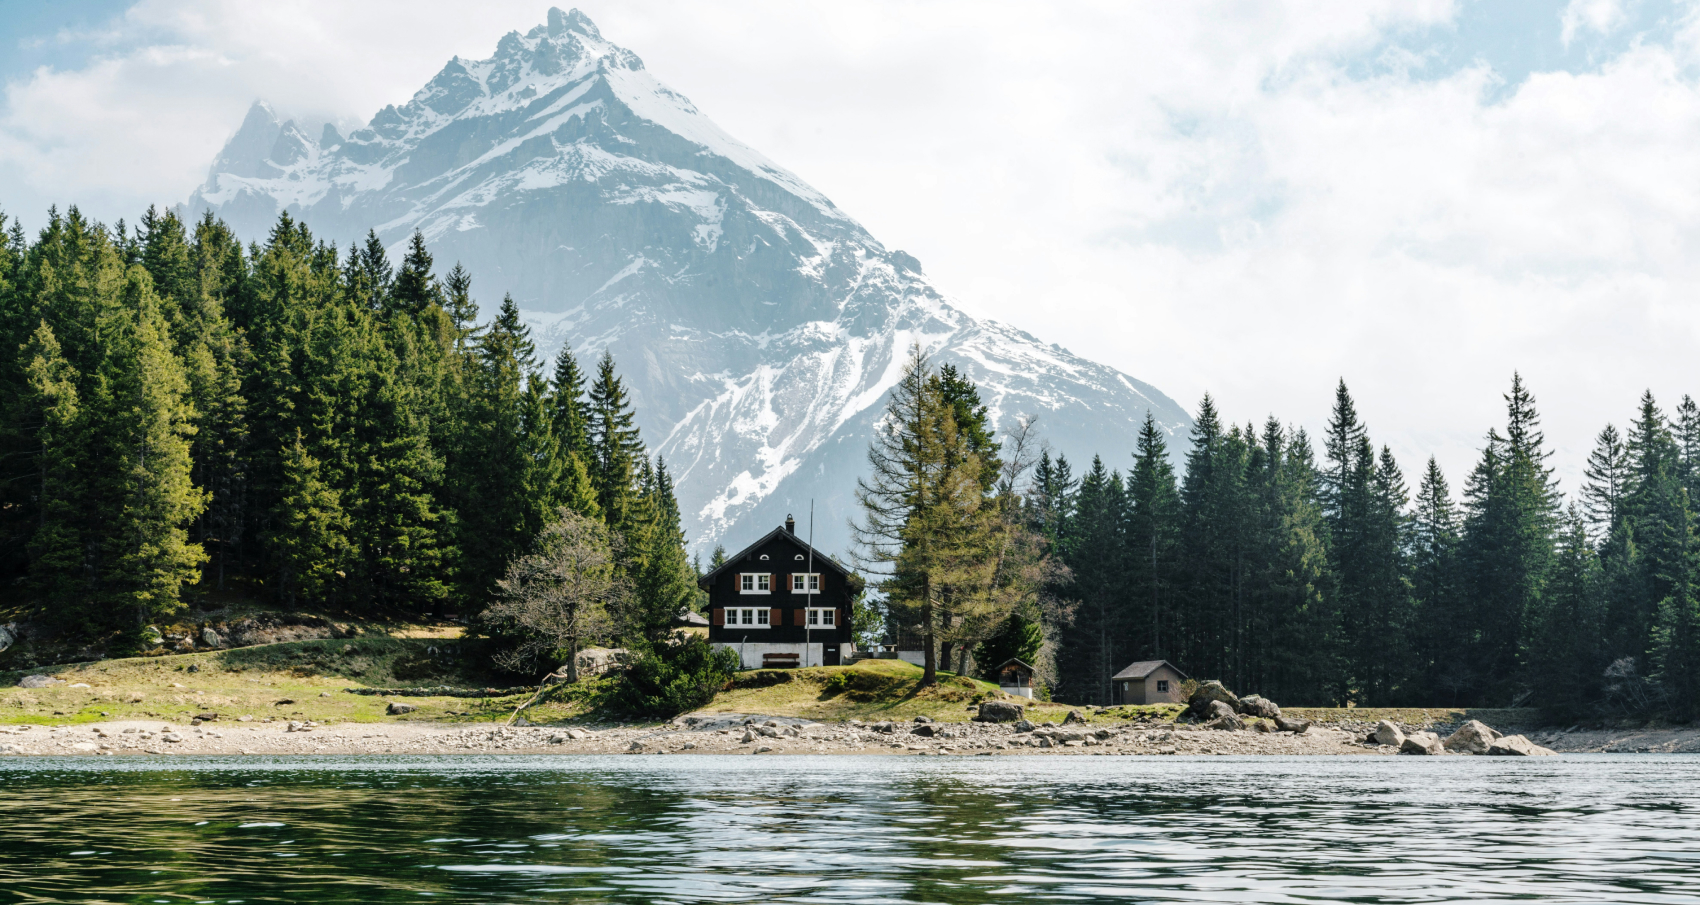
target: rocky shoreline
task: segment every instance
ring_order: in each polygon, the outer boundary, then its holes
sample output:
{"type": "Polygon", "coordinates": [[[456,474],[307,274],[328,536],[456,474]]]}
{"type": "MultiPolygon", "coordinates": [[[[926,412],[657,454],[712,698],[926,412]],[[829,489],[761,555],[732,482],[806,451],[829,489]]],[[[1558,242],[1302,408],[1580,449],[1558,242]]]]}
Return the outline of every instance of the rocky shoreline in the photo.
{"type": "MultiPolygon", "coordinates": [[[[1123,755],[1158,756],[1239,755],[1286,756],[1391,756],[1402,746],[1367,741],[1362,733],[1339,727],[1311,726],[1299,733],[1225,732],[1217,729],[1165,723],[1131,723],[1109,726],[1002,723],[818,723],[794,718],[741,714],[700,714],[666,724],[569,727],[391,722],[375,723],[207,722],[196,726],[153,721],[117,721],[64,727],[0,726],[0,755],[24,756],[265,755],[440,755],[469,754],[678,755],[682,754],[1048,756],[1123,755]]],[[[1700,753],[1700,732],[1689,730],[1579,731],[1532,733],[1534,743],[1562,752],[1625,753],[1700,753]]]]}

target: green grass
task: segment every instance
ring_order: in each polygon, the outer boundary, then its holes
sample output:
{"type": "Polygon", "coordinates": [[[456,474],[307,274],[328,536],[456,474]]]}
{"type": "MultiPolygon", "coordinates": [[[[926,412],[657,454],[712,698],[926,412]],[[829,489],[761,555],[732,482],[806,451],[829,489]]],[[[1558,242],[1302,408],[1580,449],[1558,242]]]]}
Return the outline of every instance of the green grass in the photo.
{"type": "Polygon", "coordinates": [[[1283,714],[1295,718],[1308,719],[1327,725],[1349,721],[1373,724],[1384,719],[1400,724],[1420,727],[1449,726],[1475,719],[1495,728],[1541,725],[1541,721],[1538,710],[1530,708],[1473,708],[1451,707],[1416,708],[1336,708],[1282,707],[1283,714]]]}
{"type": "Polygon", "coordinates": [[[922,669],[901,660],[864,660],[849,666],[741,672],[730,690],[723,692],[702,712],[725,713],[751,713],[829,721],[856,719],[867,721],[892,720],[907,721],[923,715],[944,723],[970,721],[981,701],[1001,699],[1023,704],[1034,722],[1061,721],[1070,709],[1080,709],[1094,721],[1105,722],[1154,714],[1162,708],[1129,708],[1119,717],[1108,713],[1095,716],[1084,708],[1012,698],[1002,693],[995,684],[940,671],[937,685],[921,688],[922,669]]]}
{"type": "Polygon", "coordinates": [[[395,698],[420,708],[404,717],[385,717],[386,697],[344,693],[348,687],[390,688],[446,685],[458,688],[483,688],[494,679],[482,666],[488,658],[471,652],[453,656],[443,652],[441,639],[365,637],[349,640],[301,641],[163,657],[124,658],[46,668],[0,672],[0,723],[68,724],[127,719],[186,720],[201,712],[216,712],[223,721],[240,717],[367,722],[387,719],[466,721],[505,718],[525,696],[395,698]],[[69,684],[40,689],[11,688],[22,675],[39,671],[54,675],[69,684]],[[90,688],[71,688],[81,682],[90,688]]]}

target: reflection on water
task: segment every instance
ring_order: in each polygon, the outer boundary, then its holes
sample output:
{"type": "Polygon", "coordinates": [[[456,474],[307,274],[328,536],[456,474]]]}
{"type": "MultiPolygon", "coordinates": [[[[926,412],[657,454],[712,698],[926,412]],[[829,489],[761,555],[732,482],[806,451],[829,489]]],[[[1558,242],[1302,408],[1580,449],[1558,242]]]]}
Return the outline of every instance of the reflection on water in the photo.
{"type": "Polygon", "coordinates": [[[1700,757],[1573,757],[1530,760],[1379,758],[1276,759],[667,757],[113,760],[16,758],[0,761],[0,902],[763,902],[1439,902],[1443,901],[1700,902],[1700,757]]]}

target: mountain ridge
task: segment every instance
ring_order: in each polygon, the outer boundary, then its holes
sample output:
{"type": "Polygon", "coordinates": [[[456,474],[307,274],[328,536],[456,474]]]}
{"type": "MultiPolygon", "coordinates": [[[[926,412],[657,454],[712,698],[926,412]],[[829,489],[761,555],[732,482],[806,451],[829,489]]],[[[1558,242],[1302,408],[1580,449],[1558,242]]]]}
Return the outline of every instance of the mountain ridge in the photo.
{"type": "Polygon", "coordinates": [[[974,378],[998,425],[1019,414],[1040,415],[1041,432],[1071,459],[1132,448],[1134,432],[1148,410],[1173,438],[1191,426],[1186,412],[1155,388],[1005,324],[971,317],[948,302],[909,253],[889,249],[803,180],[720,129],[683,96],[652,78],[637,55],[608,41],[582,12],[550,9],[546,24],[503,36],[489,60],[452,59],[405,104],[387,106],[346,137],[328,124],[317,139],[257,102],[183,210],[192,215],[211,209],[244,235],[262,235],[283,210],[343,245],[373,229],[395,250],[419,229],[439,262],[463,262],[485,302],[510,292],[521,306],[544,355],[569,344],[581,358],[612,350],[630,386],[646,441],[673,471],[688,535],[698,552],[721,541],[732,547],[818,502],[817,537],[826,550],[845,550],[863,454],[907,349],[915,342],[974,378]]]}

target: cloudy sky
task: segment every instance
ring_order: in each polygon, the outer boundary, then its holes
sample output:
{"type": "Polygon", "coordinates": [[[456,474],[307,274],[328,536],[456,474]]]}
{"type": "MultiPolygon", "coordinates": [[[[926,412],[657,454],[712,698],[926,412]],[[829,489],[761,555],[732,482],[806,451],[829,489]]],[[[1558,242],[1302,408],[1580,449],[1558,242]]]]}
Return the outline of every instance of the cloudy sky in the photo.
{"type": "MultiPolygon", "coordinates": [[[[1511,373],[1520,370],[1537,394],[1566,487],[1573,488],[1593,435],[1606,421],[1624,422],[1644,388],[1671,408],[1700,378],[1700,8],[1652,0],[1093,3],[583,0],[582,10],[724,127],[813,183],[890,247],[907,249],[967,311],[1005,320],[1153,383],[1190,407],[1207,391],[1238,422],[1276,415],[1320,432],[1338,377],[1350,384],[1376,440],[1393,446],[1413,481],[1426,455],[1436,454],[1458,487],[1487,428],[1499,422],[1511,373]]],[[[316,0],[40,3],[0,0],[0,207],[38,228],[48,204],[75,204],[107,221],[185,199],[256,97],[301,120],[361,124],[384,104],[403,102],[451,56],[488,57],[501,34],[543,22],[548,2],[359,2],[316,0]]]]}

